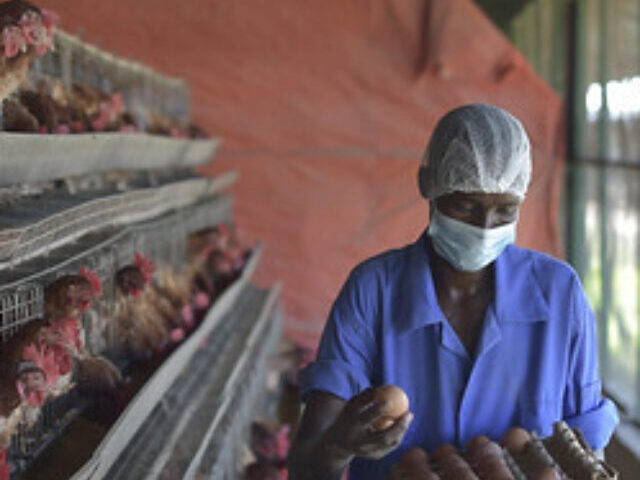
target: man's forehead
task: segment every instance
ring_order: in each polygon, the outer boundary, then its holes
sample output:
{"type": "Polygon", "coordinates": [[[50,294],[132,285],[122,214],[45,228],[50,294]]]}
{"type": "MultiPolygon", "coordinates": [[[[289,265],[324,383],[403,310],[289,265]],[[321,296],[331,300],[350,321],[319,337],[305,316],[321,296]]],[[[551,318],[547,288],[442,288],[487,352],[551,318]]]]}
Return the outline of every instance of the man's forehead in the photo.
{"type": "Polygon", "coordinates": [[[444,195],[437,200],[448,203],[450,202],[465,201],[470,201],[478,203],[491,205],[498,204],[520,204],[521,202],[520,198],[510,193],[490,193],[478,191],[479,192],[454,192],[450,194],[444,195]]]}

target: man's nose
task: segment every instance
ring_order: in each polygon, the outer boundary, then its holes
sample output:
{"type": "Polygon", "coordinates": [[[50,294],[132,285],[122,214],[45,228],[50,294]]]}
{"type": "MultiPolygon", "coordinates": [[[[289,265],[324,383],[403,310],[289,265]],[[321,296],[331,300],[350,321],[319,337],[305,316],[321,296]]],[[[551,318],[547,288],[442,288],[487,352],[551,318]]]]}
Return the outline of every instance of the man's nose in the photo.
{"type": "Polygon", "coordinates": [[[487,229],[494,228],[497,224],[498,221],[494,209],[483,210],[481,220],[481,227],[487,229]]]}

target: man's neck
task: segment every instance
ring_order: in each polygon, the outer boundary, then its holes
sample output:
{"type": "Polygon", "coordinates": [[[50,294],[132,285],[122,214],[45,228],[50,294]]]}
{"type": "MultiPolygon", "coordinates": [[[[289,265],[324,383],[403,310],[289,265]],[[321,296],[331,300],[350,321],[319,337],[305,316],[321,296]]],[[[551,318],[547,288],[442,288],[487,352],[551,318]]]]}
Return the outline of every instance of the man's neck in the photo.
{"type": "Polygon", "coordinates": [[[433,247],[431,240],[427,237],[427,244],[433,279],[436,289],[439,293],[443,293],[453,300],[470,297],[485,293],[493,288],[493,267],[489,265],[478,271],[472,272],[467,272],[455,270],[451,265],[438,254],[433,247]]]}

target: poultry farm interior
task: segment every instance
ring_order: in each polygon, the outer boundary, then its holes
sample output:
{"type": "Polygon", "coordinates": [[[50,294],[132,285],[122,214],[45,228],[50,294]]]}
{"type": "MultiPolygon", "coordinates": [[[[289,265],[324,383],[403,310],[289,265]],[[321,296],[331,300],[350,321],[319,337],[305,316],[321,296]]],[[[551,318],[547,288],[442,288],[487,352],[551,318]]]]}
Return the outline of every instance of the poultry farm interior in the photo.
{"type": "MultiPolygon", "coordinates": [[[[190,120],[189,89],[185,81],[160,74],[143,65],[117,57],[56,28],[57,14],[19,0],[0,3],[3,54],[0,58],[1,129],[0,234],[0,480],[35,479],[242,478],[256,480],[287,479],[286,456],[299,413],[297,371],[310,361],[313,352],[281,337],[280,285],[259,288],[251,280],[263,253],[262,245],[245,245],[234,225],[231,188],[239,176],[233,171],[214,177],[199,176],[195,170],[211,161],[219,142],[190,120]]],[[[412,479],[616,479],[617,473],[589,449],[579,433],[559,422],[552,437],[542,439],[523,430],[511,430],[499,444],[478,436],[463,452],[447,445],[430,454],[418,448],[407,451],[392,469],[389,480],[412,479]]]]}
{"type": "Polygon", "coordinates": [[[57,16],[24,1],[0,3],[3,32],[3,54],[1,71],[3,176],[0,180],[0,325],[2,370],[0,374],[0,479],[137,478],[140,471],[155,471],[165,479],[199,472],[216,477],[236,470],[238,448],[247,441],[250,420],[266,406],[264,379],[269,359],[279,346],[281,316],[277,286],[267,289],[252,286],[251,278],[260,260],[262,247],[244,245],[233,224],[231,187],[237,178],[235,171],[210,178],[197,176],[195,168],[209,162],[219,142],[189,121],[189,91],[184,81],[159,74],[143,65],[114,56],[56,28],[57,16]]]}

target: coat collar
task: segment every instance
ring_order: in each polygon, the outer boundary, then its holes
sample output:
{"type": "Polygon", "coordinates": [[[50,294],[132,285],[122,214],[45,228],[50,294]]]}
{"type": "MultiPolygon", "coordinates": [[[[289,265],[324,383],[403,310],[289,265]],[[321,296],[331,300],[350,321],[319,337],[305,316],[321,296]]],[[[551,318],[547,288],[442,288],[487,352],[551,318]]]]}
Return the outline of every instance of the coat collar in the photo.
{"type": "MultiPolygon", "coordinates": [[[[534,270],[534,262],[531,253],[510,244],[495,261],[495,278],[496,286],[494,303],[492,307],[499,323],[516,322],[531,322],[546,321],[549,313],[549,306],[543,295],[534,270]]],[[[446,320],[438,304],[430,266],[427,245],[426,230],[416,242],[406,247],[406,262],[399,273],[400,279],[396,302],[398,306],[398,316],[395,323],[399,332],[406,332],[432,324],[440,323],[446,320]]]]}

